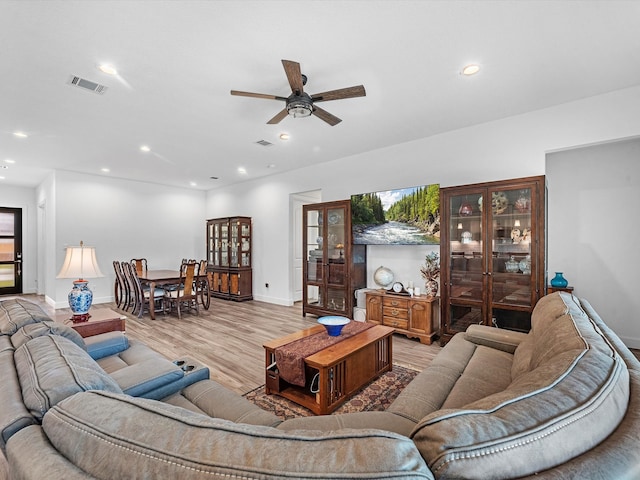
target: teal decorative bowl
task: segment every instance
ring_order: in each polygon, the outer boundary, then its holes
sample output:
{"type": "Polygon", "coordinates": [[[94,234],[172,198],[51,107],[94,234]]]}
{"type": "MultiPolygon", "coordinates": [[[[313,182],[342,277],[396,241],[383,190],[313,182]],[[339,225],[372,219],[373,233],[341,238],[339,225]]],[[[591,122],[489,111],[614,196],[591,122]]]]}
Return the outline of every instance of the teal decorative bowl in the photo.
{"type": "Polygon", "coordinates": [[[322,324],[326,329],[329,336],[339,336],[344,326],[350,322],[350,319],[340,316],[326,316],[318,318],[318,323],[322,324]]]}

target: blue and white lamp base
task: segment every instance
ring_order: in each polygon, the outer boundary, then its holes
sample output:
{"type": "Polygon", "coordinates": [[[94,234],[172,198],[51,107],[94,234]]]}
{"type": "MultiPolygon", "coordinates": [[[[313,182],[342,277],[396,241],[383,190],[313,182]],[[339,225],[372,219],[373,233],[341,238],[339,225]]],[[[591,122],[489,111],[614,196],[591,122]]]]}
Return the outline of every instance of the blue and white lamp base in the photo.
{"type": "Polygon", "coordinates": [[[88,281],[84,280],[78,280],[73,282],[74,286],[68,296],[69,306],[73,313],[72,320],[75,323],[88,321],[90,316],[89,311],[92,303],[93,295],[92,291],[88,287],[88,281]]]}

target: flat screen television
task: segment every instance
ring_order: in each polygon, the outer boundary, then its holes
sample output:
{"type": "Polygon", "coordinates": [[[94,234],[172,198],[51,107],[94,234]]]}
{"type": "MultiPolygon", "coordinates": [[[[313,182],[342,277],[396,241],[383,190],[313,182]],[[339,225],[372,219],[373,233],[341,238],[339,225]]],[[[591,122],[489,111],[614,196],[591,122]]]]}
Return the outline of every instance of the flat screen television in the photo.
{"type": "Polygon", "coordinates": [[[352,195],[351,199],[353,243],[363,245],[431,245],[440,244],[439,184],[431,184],[422,186],[352,195]]]}

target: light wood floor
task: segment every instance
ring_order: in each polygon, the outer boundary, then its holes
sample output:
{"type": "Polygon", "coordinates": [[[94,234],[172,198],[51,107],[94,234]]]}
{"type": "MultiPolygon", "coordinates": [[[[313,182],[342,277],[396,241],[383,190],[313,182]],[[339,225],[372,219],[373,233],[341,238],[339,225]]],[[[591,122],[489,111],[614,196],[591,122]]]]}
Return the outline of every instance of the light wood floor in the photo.
{"type": "MultiPolygon", "coordinates": [[[[286,307],[256,301],[236,302],[213,298],[208,312],[200,308],[200,314],[183,314],[180,321],[175,314],[164,316],[160,313],[153,322],[146,313],[141,319],[120,311],[127,316],[126,329],[128,337],[140,340],[169,359],[175,359],[188,356],[208,366],[213,379],[234,391],[243,394],[265,383],[263,343],[316,324],[316,316],[303,317],[301,305],[286,307]]],[[[422,370],[441,349],[438,343],[423,345],[419,341],[395,334],[393,338],[393,363],[422,370]]],[[[39,303],[51,316],[54,312],[53,308],[44,303],[44,296],[24,295],[27,299],[39,303]]],[[[114,304],[95,304],[91,309],[106,308],[116,309],[114,304]]],[[[54,311],[59,313],[69,309],[54,311]]]]}

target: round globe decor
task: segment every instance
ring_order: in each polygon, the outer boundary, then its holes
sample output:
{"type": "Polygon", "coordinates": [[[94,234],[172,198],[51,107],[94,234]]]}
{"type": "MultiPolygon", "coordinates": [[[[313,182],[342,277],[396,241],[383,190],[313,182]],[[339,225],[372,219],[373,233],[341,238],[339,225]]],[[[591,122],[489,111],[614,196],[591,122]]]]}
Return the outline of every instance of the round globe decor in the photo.
{"type": "Polygon", "coordinates": [[[373,275],[374,281],[377,285],[383,288],[389,287],[393,282],[395,277],[393,272],[388,268],[383,266],[379,266],[376,270],[373,275]]]}

